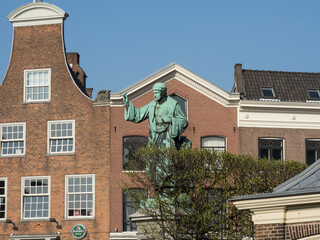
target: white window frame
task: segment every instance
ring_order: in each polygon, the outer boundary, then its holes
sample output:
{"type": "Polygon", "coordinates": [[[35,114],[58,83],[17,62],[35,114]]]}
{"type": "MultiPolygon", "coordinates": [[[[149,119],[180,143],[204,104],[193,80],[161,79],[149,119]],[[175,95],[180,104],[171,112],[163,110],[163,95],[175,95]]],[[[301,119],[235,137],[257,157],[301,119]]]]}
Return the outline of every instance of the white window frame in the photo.
{"type": "Polygon", "coordinates": [[[29,176],[25,177],[21,177],[21,219],[24,220],[29,220],[44,219],[48,219],[50,218],[50,214],[51,196],[51,177],[49,176],[29,176]],[[24,203],[24,197],[26,196],[31,196],[29,197],[36,196],[48,196],[48,217],[24,217],[25,210],[24,203]],[[29,194],[27,195],[24,193],[25,189],[25,180],[32,180],[35,179],[48,179],[48,193],[46,194],[42,193],[29,194]]]}
{"type": "Polygon", "coordinates": [[[57,120],[55,121],[48,121],[47,124],[47,154],[50,155],[57,155],[74,154],[75,152],[75,120],[57,120]],[[53,124],[61,124],[64,123],[72,123],[72,135],[71,137],[69,136],[51,137],[51,128],[53,124]],[[51,140],[57,140],[61,139],[62,140],[70,139],[72,138],[73,140],[73,150],[71,151],[65,151],[55,152],[51,152],[51,140]]]}
{"type": "Polygon", "coordinates": [[[24,101],[25,103],[38,102],[50,102],[51,100],[51,68],[44,68],[42,69],[28,69],[24,70],[24,101]],[[27,86],[27,75],[28,73],[37,72],[45,72],[47,71],[48,73],[48,85],[35,85],[31,87],[45,87],[47,86],[49,88],[48,93],[48,99],[32,100],[34,99],[27,99],[27,88],[28,90],[29,86],[27,86]]]}
{"type": "Polygon", "coordinates": [[[12,157],[21,156],[25,156],[26,148],[26,124],[25,122],[21,122],[19,123],[6,123],[0,124],[0,156],[3,157],[12,157]],[[15,126],[22,126],[23,128],[23,137],[21,138],[12,139],[4,141],[2,138],[2,135],[3,127],[10,127],[10,126],[14,127],[15,126]],[[3,148],[3,143],[6,142],[16,142],[18,141],[23,141],[23,145],[24,153],[2,154],[3,148]]]}
{"type": "Polygon", "coordinates": [[[7,188],[7,179],[6,177],[2,177],[1,176],[0,181],[4,181],[5,185],[4,183],[4,194],[2,195],[0,195],[0,197],[4,197],[5,201],[5,205],[4,203],[5,209],[4,214],[4,218],[0,218],[0,220],[4,220],[7,219],[7,191],[8,193],[7,188]]]}
{"type": "MultiPolygon", "coordinates": [[[[95,174],[77,174],[75,175],[65,175],[65,218],[68,219],[91,219],[95,218],[95,174]],[[69,210],[69,205],[68,196],[72,194],[92,194],[92,215],[90,216],[80,216],[82,215],[76,216],[69,216],[68,212],[69,210]],[[78,191],[80,192],[75,192],[69,193],[68,185],[68,181],[70,178],[74,178],[75,177],[79,178],[84,177],[92,177],[92,192],[84,192],[78,191]]],[[[81,184],[80,187],[81,189],[81,184]]],[[[79,210],[81,207],[80,205],[80,207],[79,210]]]]}
{"type": "Polygon", "coordinates": [[[207,136],[202,136],[200,139],[200,143],[201,149],[205,149],[214,150],[218,152],[226,152],[227,150],[227,138],[223,136],[213,135],[209,135],[207,136]],[[213,138],[221,140],[225,141],[224,142],[224,147],[215,145],[216,146],[204,146],[203,144],[203,140],[208,139],[210,138],[213,138]],[[219,150],[221,149],[225,149],[223,151],[219,150]]]}

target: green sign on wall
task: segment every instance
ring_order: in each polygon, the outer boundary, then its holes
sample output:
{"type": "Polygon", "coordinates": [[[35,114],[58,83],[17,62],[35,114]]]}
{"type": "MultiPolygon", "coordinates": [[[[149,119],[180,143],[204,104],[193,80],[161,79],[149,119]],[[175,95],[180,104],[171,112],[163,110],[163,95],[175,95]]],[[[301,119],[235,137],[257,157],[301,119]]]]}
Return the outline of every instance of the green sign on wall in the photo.
{"type": "Polygon", "coordinates": [[[77,239],[81,239],[85,237],[87,232],[86,227],[85,229],[84,225],[80,224],[77,224],[73,226],[72,231],[72,235],[77,239]]]}

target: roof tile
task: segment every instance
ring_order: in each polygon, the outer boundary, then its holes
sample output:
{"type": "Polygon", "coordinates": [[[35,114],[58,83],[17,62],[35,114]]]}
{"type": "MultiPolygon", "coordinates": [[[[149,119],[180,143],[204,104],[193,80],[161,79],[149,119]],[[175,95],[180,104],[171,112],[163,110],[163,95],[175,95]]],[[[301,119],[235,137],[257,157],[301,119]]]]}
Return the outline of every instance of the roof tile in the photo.
{"type": "Polygon", "coordinates": [[[287,102],[306,102],[309,98],[307,91],[309,89],[320,89],[320,73],[293,72],[271,71],[251,70],[243,69],[242,73],[243,77],[245,93],[245,98],[248,100],[258,100],[263,98],[261,90],[261,87],[272,87],[275,93],[275,97],[282,101],[287,102]]]}

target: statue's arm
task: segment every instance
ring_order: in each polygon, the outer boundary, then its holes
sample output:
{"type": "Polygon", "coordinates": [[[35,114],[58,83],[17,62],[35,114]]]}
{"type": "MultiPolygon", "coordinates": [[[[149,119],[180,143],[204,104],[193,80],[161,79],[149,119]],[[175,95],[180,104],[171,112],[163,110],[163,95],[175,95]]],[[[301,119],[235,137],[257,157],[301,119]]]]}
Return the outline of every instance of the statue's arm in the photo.
{"type": "Polygon", "coordinates": [[[181,135],[186,129],[188,125],[187,117],[186,117],[181,108],[179,104],[176,104],[174,109],[172,121],[171,136],[172,138],[176,138],[181,136],[181,135]]]}
{"type": "Polygon", "coordinates": [[[140,108],[135,108],[133,104],[129,101],[127,96],[126,93],[123,96],[123,101],[125,105],[125,120],[130,121],[137,123],[143,121],[149,117],[149,104],[144,106],[140,108]]]}

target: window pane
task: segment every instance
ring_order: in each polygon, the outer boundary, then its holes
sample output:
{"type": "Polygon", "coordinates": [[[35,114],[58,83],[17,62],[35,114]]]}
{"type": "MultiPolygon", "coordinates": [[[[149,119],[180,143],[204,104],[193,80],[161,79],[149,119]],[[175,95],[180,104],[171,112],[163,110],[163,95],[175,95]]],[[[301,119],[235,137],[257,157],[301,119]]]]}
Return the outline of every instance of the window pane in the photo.
{"type": "Polygon", "coordinates": [[[123,137],[123,169],[126,170],[143,170],[145,169],[145,165],[143,161],[138,161],[138,159],[134,159],[134,151],[135,151],[141,147],[142,147],[146,146],[148,142],[148,138],[144,136],[131,136],[127,137],[123,137]]]}
{"type": "Polygon", "coordinates": [[[260,158],[275,159],[279,159],[277,160],[283,159],[283,140],[263,138],[260,138],[259,140],[258,138],[259,157],[260,158]]]}
{"type": "Polygon", "coordinates": [[[274,93],[272,88],[263,88],[261,89],[264,97],[274,97],[274,93]]]}
{"type": "Polygon", "coordinates": [[[308,90],[309,97],[312,98],[316,98],[316,99],[320,98],[319,90],[308,90]]]}
{"type": "Polygon", "coordinates": [[[49,71],[47,70],[38,70],[30,72],[31,71],[26,74],[26,89],[25,94],[26,92],[26,99],[27,101],[48,100],[49,98],[49,71]]]}
{"type": "Polygon", "coordinates": [[[259,152],[260,150],[260,155],[259,153],[260,158],[265,158],[269,159],[270,157],[269,158],[269,153],[268,149],[260,149],[259,152]]]}
{"type": "Polygon", "coordinates": [[[216,151],[222,152],[226,150],[226,141],[224,137],[214,136],[210,136],[212,137],[202,137],[201,140],[201,148],[204,148],[216,151]]]}
{"type": "MultiPolygon", "coordinates": [[[[133,201],[131,200],[130,196],[127,192],[123,192],[123,231],[136,231],[137,229],[135,223],[130,220],[129,216],[135,213],[136,211],[135,207],[133,206],[135,205],[133,201]]],[[[140,191],[144,192],[142,189],[136,189],[134,190],[140,191]]]]}
{"type": "Polygon", "coordinates": [[[309,166],[310,165],[315,162],[315,161],[319,159],[320,147],[320,140],[318,139],[314,139],[316,140],[306,140],[306,162],[309,166]]]}
{"type": "Polygon", "coordinates": [[[175,94],[173,94],[169,96],[171,97],[177,101],[181,108],[181,109],[185,116],[187,116],[187,101],[179,96],[175,94]]]}
{"type": "Polygon", "coordinates": [[[1,155],[19,155],[24,154],[24,132],[23,134],[24,125],[20,124],[15,125],[5,126],[1,127],[2,132],[1,145],[1,155]]]}
{"type": "Polygon", "coordinates": [[[48,217],[49,202],[48,187],[49,183],[49,179],[47,178],[35,178],[31,179],[24,179],[25,191],[24,190],[23,200],[24,206],[23,204],[24,218],[41,218],[48,217]]]}
{"type": "Polygon", "coordinates": [[[67,181],[68,183],[68,198],[67,196],[68,201],[66,207],[67,205],[67,212],[69,217],[78,216],[93,216],[92,206],[93,192],[92,184],[89,184],[89,182],[92,182],[92,177],[69,177],[67,181]],[[71,192],[79,193],[75,194],[71,192]]]}
{"type": "Polygon", "coordinates": [[[62,122],[60,123],[50,123],[51,132],[50,137],[50,152],[53,153],[73,152],[74,150],[74,141],[72,137],[73,137],[72,130],[73,123],[62,122]],[[69,131],[68,129],[70,125],[71,129],[69,131]]]}
{"type": "Polygon", "coordinates": [[[0,219],[4,219],[5,218],[6,206],[6,198],[5,194],[6,194],[5,184],[5,180],[0,180],[0,197],[1,195],[0,200],[0,219]]]}
{"type": "Polygon", "coordinates": [[[282,159],[282,149],[273,149],[273,154],[272,158],[275,159],[279,160],[282,159]]]}

